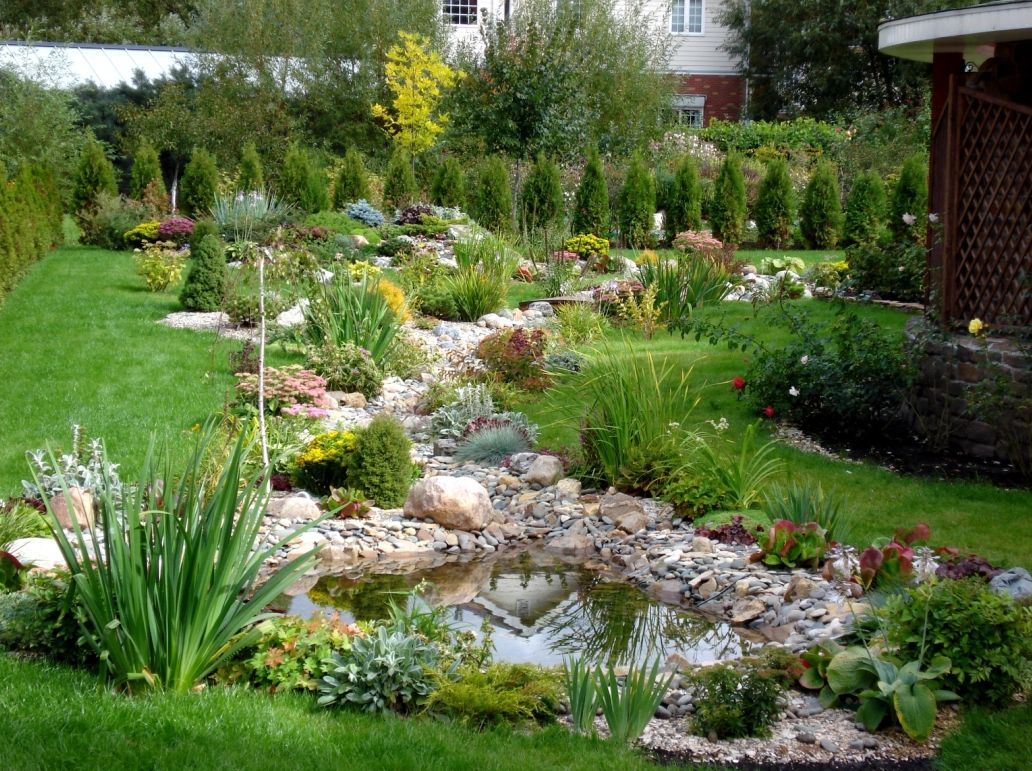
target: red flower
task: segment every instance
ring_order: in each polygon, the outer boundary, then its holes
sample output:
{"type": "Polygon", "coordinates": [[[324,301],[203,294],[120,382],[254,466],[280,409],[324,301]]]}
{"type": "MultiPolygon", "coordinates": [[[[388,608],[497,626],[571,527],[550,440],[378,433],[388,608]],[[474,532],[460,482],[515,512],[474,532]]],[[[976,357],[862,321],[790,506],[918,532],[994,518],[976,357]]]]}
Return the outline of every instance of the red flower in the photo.
{"type": "Polygon", "coordinates": [[[737,376],[732,379],[731,383],[734,390],[739,391],[743,390],[746,386],[746,382],[744,378],[740,376],[737,376]]]}
{"type": "Polygon", "coordinates": [[[767,405],[762,411],[764,415],[768,418],[772,419],[775,414],[775,410],[773,406],[767,405]]]}

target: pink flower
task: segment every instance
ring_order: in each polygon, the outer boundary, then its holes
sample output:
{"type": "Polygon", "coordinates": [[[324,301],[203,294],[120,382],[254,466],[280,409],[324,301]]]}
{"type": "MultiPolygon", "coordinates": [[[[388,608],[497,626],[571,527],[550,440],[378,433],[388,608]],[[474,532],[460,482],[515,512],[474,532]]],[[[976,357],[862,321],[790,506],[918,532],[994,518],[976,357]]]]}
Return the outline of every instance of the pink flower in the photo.
{"type": "Polygon", "coordinates": [[[767,405],[762,411],[765,417],[772,419],[775,415],[775,408],[771,405],[767,405]]]}
{"type": "Polygon", "coordinates": [[[744,378],[740,376],[737,376],[732,379],[731,383],[733,390],[740,391],[744,389],[746,385],[746,382],[744,378]]]}

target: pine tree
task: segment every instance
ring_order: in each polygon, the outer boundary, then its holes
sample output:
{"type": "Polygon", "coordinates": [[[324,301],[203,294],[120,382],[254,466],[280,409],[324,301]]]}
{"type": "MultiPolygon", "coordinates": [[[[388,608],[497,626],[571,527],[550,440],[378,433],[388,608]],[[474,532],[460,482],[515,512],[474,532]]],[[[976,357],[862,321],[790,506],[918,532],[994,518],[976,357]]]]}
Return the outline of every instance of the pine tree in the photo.
{"type": "Polygon", "coordinates": [[[610,218],[608,189],[603,166],[596,148],[592,147],[589,151],[586,165],[576,193],[572,221],[572,231],[576,234],[591,234],[605,238],[608,234],[610,218]]]}
{"type": "Polygon", "coordinates": [[[345,153],[335,184],[333,194],[333,209],[342,210],[349,204],[362,200],[368,200],[370,196],[368,176],[361,154],[352,145],[345,153]]]}
{"type": "Polygon", "coordinates": [[[480,169],[472,202],[472,215],[480,225],[492,231],[509,231],[512,227],[512,192],[508,167],[503,159],[493,155],[487,159],[480,169]]]}
{"type": "Polygon", "coordinates": [[[448,156],[437,168],[431,188],[431,202],[440,206],[459,208],[464,208],[466,199],[465,182],[461,165],[456,157],[448,156]]]}
{"type": "Polygon", "coordinates": [[[808,247],[815,249],[832,249],[837,245],[842,235],[843,219],[839,196],[838,177],[835,169],[829,162],[821,162],[816,166],[805,190],[800,210],[801,232],[808,247]]]}
{"type": "Polygon", "coordinates": [[[740,244],[744,235],[745,222],[747,214],[747,203],[744,178],[742,172],[740,159],[730,153],[724,160],[714,184],[712,199],[710,205],[710,222],[714,236],[730,246],[740,244]]]}
{"type": "Polygon", "coordinates": [[[73,211],[76,215],[94,209],[98,195],[102,192],[113,195],[117,193],[114,168],[107,156],[102,145],[91,132],[81,149],[73,186],[72,199],[73,211]]]}
{"type": "Polygon", "coordinates": [[[665,215],[665,232],[667,240],[672,242],[678,233],[686,231],[699,231],[702,227],[702,216],[701,212],[702,190],[695,161],[690,155],[681,157],[676,169],[665,215]]]}
{"type": "Polygon", "coordinates": [[[236,190],[244,192],[259,192],[264,190],[264,177],[261,159],[253,142],[249,142],[244,145],[238,169],[236,185],[236,190]]]}
{"type": "Polygon", "coordinates": [[[418,190],[414,174],[412,159],[408,151],[399,145],[395,147],[389,162],[384,187],[384,205],[395,208],[402,208],[412,202],[417,195],[418,190]]]}
{"type": "Polygon", "coordinates": [[[859,176],[854,182],[847,200],[844,224],[843,243],[846,246],[877,241],[884,222],[886,206],[886,195],[881,176],[872,170],[859,176]]]}
{"type": "Polygon", "coordinates": [[[787,163],[784,159],[777,158],[770,161],[760,185],[756,205],[756,219],[759,241],[762,246],[780,249],[790,245],[795,214],[795,198],[787,163]]]}
{"type": "Polygon", "coordinates": [[[908,158],[901,170],[899,179],[893,190],[888,213],[890,229],[894,237],[901,240],[908,239],[919,243],[924,238],[928,196],[927,179],[927,158],[919,153],[908,158]],[[906,224],[909,217],[913,218],[912,224],[906,224]]]}
{"type": "Polygon", "coordinates": [[[214,157],[205,148],[195,148],[180,180],[179,207],[183,213],[196,219],[207,215],[214,204],[219,182],[218,171],[214,157]]]}
{"type": "Polygon", "coordinates": [[[632,158],[620,193],[619,208],[621,233],[626,246],[637,249],[646,248],[652,245],[652,232],[654,221],[656,194],[654,179],[640,155],[636,154],[632,158]]]}
{"type": "Polygon", "coordinates": [[[537,157],[528,172],[520,192],[519,203],[520,225],[524,232],[530,233],[562,224],[564,216],[564,207],[560,172],[557,165],[541,153],[537,157]]]}
{"type": "Polygon", "coordinates": [[[192,263],[179,298],[184,308],[189,311],[212,312],[220,309],[226,292],[227,278],[227,268],[223,249],[221,243],[215,235],[207,235],[201,241],[192,257],[192,263]]]}
{"type": "Polygon", "coordinates": [[[130,197],[137,200],[143,200],[144,196],[152,182],[157,183],[151,187],[149,194],[157,198],[167,194],[163,180],[159,157],[154,147],[148,141],[143,140],[137,149],[130,172],[129,189],[130,197]]]}

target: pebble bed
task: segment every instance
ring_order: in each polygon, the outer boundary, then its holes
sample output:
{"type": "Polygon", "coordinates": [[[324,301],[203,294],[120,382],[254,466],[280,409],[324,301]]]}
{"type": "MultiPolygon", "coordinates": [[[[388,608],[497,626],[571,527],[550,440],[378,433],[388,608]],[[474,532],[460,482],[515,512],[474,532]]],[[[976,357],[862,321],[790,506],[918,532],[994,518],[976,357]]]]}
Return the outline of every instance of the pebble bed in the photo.
{"type": "MultiPolygon", "coordinates": [[[[510,458],[505,468],[455,463],[448,441],[436,441],[429,431],[429,418],[418,411],[430,384],[452,373],[479,367],[474,351],[481,339],[499,328],[550,324],[551,306],[539,303],[526,312],[504,310],[471,324],[444,321],[429,331],[407,325],[404,331],[431,352],[431,369],[418,380],[385,379],[382,395],[368,401],[355,394],[331,394],[336,403],[324,420],[326,430],[366,425],[376,414],[389,413],[400,420],[414,441],[413,457],[423,468],[423,477],[437,475],[471,477],[485,488],[493,505],[489,523],[477,531],[450,530],[431,521],[406,517],[402,510],[371,509],[364,518],[324,521],[276,553],[269,568],[319,545],[318,568],[290,593],[302,593],[321,575],[366,572],[396,572],[400,568],[474,558],[508,548],[537,544],[556,554],[581,559],[588,566],[621,576],[662,602],[689,607],[797,652],[843,633],[866,605],[809,570],[771,570],[750,558],[756,546],[726,545],[695,535],[691,522],[673,517],[664,503],[608,491],[584,489],[575,478],[540,480],[529,474],[537,454],[526,453],[510,458]]],[[[801,764],[817,768],[881,761],[908,761],[933,757],[941,729],[926,745],[915,745],[901,733],[866,734],[849,711],[822,708],[814,697],[791,690],[784,695],[783,712],[769,738],[714,742],[691,733],[688,719],[693,709],[691,691],[677,678],[641,739],[642,746],[664,758],[736,765],[801,764]]],[[[263,528],[263,537],[273,543],[321,514],[317,503],[305,493],[275,494],[263,528]]],[[[163,324],[242,335],[217,314],[179,314],[171,314],[163,324]]],[[[784,438],[805,449],[805,437],[791,433],[784,438]]],[[[667,663],[671,669],[679,666],[675,655],[667,663]]],[[[748,300],[748,293],[737,292],[735,299],[748,300]]]]}

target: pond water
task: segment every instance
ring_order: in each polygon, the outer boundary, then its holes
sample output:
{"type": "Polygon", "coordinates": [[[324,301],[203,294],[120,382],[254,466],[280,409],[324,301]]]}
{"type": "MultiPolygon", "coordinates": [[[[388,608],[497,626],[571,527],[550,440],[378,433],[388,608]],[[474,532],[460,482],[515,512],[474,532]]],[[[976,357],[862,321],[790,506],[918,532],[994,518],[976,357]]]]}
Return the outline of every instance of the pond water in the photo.
{"type": "Polygon", "coordinates": [[[323,576],[309,592],[288,599],[287,612],[307,617],[319,612],[339,612],[346,621],[384,619],[390,598],[399,599],[422,580],[431,584],[422,597],[431,605],[448,607],[447,620],[458,628],[474,631],[480,638],[482,625],[489,624],[495,648],[494,660],[549,665],[561,664],[564,656],[581,655],[592,662],[619,665],[648,662],[675,653],[694,664],[739,657],[756,646],[736,630],[700,614],[656,602],[635,587],[608,578],[603,574],[548,554],[532,550],[468,562],[454,562],[415,570],[402,574],[381,574],[355,577],[323,576]]]}

